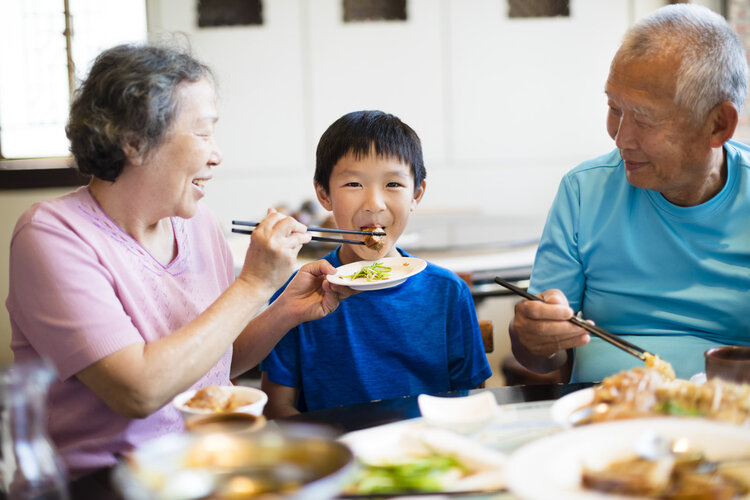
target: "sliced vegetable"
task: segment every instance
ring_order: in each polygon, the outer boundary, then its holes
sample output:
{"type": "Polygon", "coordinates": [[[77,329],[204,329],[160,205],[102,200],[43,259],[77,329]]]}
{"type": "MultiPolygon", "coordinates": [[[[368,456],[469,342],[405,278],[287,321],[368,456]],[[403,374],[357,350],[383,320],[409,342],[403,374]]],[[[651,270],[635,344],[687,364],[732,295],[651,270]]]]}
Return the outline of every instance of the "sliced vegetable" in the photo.
{"type": "Polygon", "coordinates": [[[434,454],[429,456],[421,457],[405,463],[400,463],[377,465],[369,465],[363,464],[356,480],[349,490],[357,494],[375,494],[419,492],[437,492],[442,491],[448,481],[468,474],[469,469],[454,456],[434,454]]]}
{"type": "Polygon", "coordinates": [[[391,267],[386,266],[381,262],[376,262],[371,265],[362,267],[358,272],[344,277],[346,278],[355,279],[364,278],[369,282],[387,279],[390,277],[391,267]]]}

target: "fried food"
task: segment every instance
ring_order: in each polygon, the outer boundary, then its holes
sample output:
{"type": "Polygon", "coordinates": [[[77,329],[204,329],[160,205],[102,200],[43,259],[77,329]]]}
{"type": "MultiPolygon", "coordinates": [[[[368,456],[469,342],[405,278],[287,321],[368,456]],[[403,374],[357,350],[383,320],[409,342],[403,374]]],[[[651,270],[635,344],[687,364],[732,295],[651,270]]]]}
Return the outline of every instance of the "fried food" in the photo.
{"type": "Polygon", "coordinates": [[[194,396],[185,403],[185,406],[196,409],[205,409],[217,412],[231,412],[248,403],[240,398],[235,394],[227,394],[218,386],[212,384],[197,391],[194,396]]]}
{"type": "MultiPolygon", "coordinates": [[[[385,244],[385,236],[371,235],[365,235],[364,238],[364,242],[366,247],[377,251],[381,250],[385,244]]],[[[361,230],[369,232],[381,232],[382,228],[369,227],[365,227],[361,230]]]]}
{"type": "Polygon", "coordinates": [[[699,416],[740,424],[750,424],[750,384],[737,384],[719,379],[712,379],[700,385],[686,380],[670,378],[668,372],[655,368],[637,367],[608,377],[594,387],[594,395],[591,403],[585,406],[595,409],[585,423],[664,415],[699,416]]]}
{"type": "Polygon", "coordinates": [[[750,491],[750,484],[717,470],[702,472],[700,468],[704,460],[681,461],[670,457],[657,460],[649,460],[638,456],[613,462],[603,469],[595,470],[584,468],[582,476],[582,483],[585,488],[611,493],[672,500],[730,500],[746,494],[750,491]]]}
{"type": "Polygon", "coordinates": [[[654,369],[660,373],[668,379],[672,380],[676,378],[675,372],[671,364],[663,360],[658,356],[654,355],[650,353],[644,353],[645,360],[645,364],[646,368],[650,368],[654,369]]]}

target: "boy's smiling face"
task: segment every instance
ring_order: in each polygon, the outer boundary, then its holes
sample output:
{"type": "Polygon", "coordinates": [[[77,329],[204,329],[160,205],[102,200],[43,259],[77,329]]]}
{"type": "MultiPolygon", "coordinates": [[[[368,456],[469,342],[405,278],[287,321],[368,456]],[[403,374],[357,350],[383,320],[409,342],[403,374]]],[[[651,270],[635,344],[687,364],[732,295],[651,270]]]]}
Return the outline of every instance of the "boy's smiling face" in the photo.
{"type": "MultiPolygon", "coordinates": [[[[315,183],[317,196],[322,206],[327,210],[332,211],[337,228],[354,230],[377,229],[386,232],[383,247],[378,250],[361,245],[344,244],[338,254],[342,264],[365,260],[375,260],[384,257],[399,257],[395,244],[407,225],[409,215],[416,207],[423,196],[426,185],[424,181],[415,189],[411,167],[394,157],[382,158],[373,154],[357,159],[350,153],[340,159],[335,165],[330,176],[328,193],[320,184],[315,183]]],[[[346,239],[364,239],[364,236],[345,235],[346,239]]]]}

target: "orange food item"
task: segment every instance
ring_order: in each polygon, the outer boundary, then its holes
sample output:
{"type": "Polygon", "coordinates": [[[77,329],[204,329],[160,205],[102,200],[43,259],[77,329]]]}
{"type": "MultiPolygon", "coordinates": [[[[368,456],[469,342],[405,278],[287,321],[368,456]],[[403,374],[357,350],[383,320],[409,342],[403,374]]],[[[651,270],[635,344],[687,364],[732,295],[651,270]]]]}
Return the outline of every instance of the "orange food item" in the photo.
{"type": "MultiPolygon", "coordinates": [[[[365,247],[366,246],[371,249],[378,251],[382,249],[385,243],[385,236],[371,235],[366,235],[364,238],[365,247]]],[[[364,231],[371,232],[379,232],[383,230],[380,228],[376,228],[369,227],[361,229],[364,231]]]]}
{"type": "Polygon", "coordinates": [[[210,385],[197,391],[193,397],[185,403],[185,406],[196,409],[205,409],[217,412],[231,412],[248,403],[242,400],[235,394],[231,394],[227,395],[220,387],[214,385],[210,385]]]}

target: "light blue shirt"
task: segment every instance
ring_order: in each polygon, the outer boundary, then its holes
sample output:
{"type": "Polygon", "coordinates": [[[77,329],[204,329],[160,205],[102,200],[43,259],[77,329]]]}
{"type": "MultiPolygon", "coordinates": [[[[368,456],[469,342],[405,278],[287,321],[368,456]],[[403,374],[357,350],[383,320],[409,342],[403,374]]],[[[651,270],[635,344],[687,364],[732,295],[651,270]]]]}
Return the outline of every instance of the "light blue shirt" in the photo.
{"type": "MultiPolygon", "coordinates": [[[[529,291],[536,294],[551,288],[562,289],[573,309],[603,328],[618,334],[670,362],[680,378],[704,371],[704,351],[711,346],[723,344],[750,345],[750,147],[730,140],[725,147],[727,162],[727,181],[722,190],[710,200],[697,206],[681,207],[671,204],[658,192],[633,187],[626,179],[624,166],[618,150],[579,165],[563,178],[548,217],[535,260],[529,291]]],[[[593,336],[591,343],[575,350],[572,381],[596,381],[624,369],[642,365],[642,361],[593,336]]]]}

